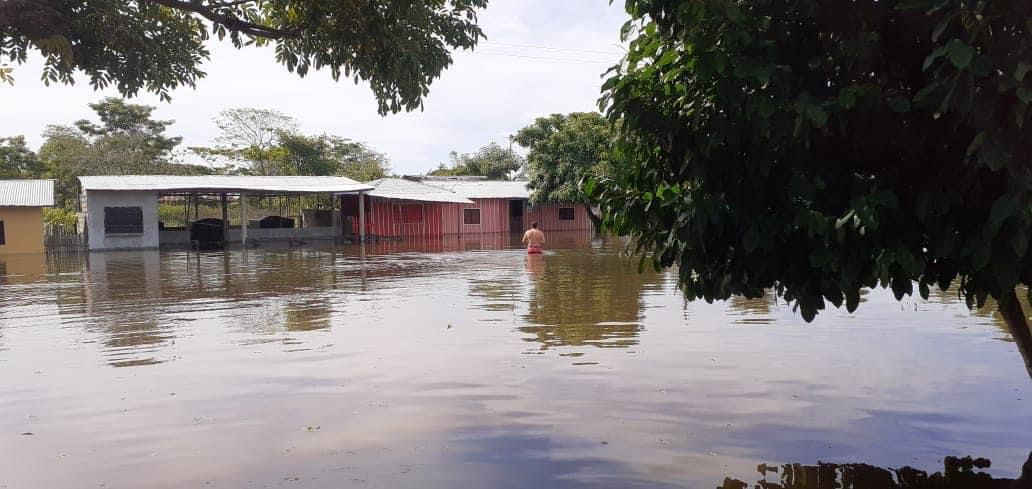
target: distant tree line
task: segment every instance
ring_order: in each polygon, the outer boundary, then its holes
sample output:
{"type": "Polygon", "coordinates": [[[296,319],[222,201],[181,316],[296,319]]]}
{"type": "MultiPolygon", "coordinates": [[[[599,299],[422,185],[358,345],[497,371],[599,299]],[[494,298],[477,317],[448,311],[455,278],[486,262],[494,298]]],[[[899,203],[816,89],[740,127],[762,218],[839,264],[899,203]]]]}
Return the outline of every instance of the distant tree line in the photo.
{"type": "Polygon", "coordinates": [[[87,175],[123,175],[146,174],[179,175],[233,174],[246,175],[338,175],[364,181],[385,177],[391,169],[387,157],[362,143],[331,135],[306,135],[299,132],[297,120],[273,110],[245,108],[222,111],[214,120],[221,130],[214,147],[189,147],[190,153],[208,161],[208,165],[187,164],[184,153],[175,151],[182,139],[165,134],[174,121],[153,119],[154,107],[129,103],[119,98],[107,98],[89,105],[98,120],[79,120],[70,125],[50,125],[44,131],[44,141],[37,152],[29,148],[23,135],[0,138],[0,178],[46,178],[55,180],[57,210],[46,213],[49,222],[74,222],[71,213],[75,210],[79,192],[78,176],[87,175]]]}

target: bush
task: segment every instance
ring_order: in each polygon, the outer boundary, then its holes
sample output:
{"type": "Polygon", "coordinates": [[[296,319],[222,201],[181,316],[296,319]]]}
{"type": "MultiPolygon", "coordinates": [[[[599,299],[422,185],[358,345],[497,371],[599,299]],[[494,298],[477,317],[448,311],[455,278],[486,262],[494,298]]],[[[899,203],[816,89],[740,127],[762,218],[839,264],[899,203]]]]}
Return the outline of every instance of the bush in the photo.
{"type": "Polygon", "coordinates": [[[78,217],[76,212],[61,208],[43,208],[43,222],[49,224],[57,224],[67,228],[76,228],[78,221],[78,217]]]}

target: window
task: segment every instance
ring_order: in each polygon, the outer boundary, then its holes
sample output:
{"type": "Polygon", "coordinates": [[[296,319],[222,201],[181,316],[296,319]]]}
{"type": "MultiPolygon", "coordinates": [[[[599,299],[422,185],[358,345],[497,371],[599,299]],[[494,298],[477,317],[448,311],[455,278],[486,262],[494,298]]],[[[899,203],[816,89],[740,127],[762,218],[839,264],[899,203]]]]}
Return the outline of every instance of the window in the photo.
{"type": "Polygon", "coordinates": [[[6,237],[5,232],[4,221],[0,221],[0,245],[5,245],[6,243],[6,237]]]}
{"type": "Polygon", "coordinates": [[[575,220],[575,207],[560,207],[558,210],[558,221],[571,221],[575,220]]]}
{"type": "Polygon", "coordinates": [[[423,206],[420,204],[406,204],[400,205],[401,213],[401,222],[406,224],[423,223],[423,206]]]}
{"type": "Polygon", "coordinates": [[[463,210],[463,223],[466,225],[477,225],[481,224],[481,216],[479,208],[467,208],[463,210]]]}
{"type": "Polygon", "coordinates": [[[105,234],[143,234],[143,220],[142,209],[139,207],[104,207],[104,224],[105,234]]]}

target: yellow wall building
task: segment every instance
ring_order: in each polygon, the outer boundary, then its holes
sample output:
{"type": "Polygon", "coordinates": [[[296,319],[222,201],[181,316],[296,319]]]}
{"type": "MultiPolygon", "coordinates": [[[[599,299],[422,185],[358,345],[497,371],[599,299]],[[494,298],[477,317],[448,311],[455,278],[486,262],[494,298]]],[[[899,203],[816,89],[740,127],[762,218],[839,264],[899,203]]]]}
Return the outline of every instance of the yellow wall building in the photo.
{"type": "Polygon", "coordinates": [[[0,256],[20,254],[44,253],[43,207],[52,206],[54,201],[54,182],[50,180],[0,180],[0,256]]]}
{"type": "Polygon", "coordinates": [[[42,207],[0,207],[0,255],[31,253],[42,253],[44,249],[44,235],[42,207]]]}

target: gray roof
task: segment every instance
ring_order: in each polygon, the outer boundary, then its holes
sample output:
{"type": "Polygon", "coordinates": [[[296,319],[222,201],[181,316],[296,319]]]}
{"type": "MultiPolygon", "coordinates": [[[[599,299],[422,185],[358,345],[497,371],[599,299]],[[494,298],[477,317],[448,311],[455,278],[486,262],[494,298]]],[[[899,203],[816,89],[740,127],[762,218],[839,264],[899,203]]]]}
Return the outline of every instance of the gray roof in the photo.
{"type": "Polygon", "coordinates": [[[54,180],[0,180],[0,206],[45,207],[54,206],[54,180]]]}
{"type": "Polygon", "coordinates": [[[458,194],[438,187],[400,178],[385,178],[368,182],[374,189],[367,194],[374,197],[425,202],[473,204],[473,202],[458,194]]]}
{"type": "Polygon", "coordinates": [[[448,190],[467,198],[474,199],[500,198],[505,199],[530,199],[531,192],[525,180],[506,181],[498,180],[424,180],[424,184],[448,190]]]}
{"type": "Polygon", "coordinates": [[[351,193],[373,189],[373,187],[345,177],[331,176],[228,176],[224,175],[188,176],[153,175],[128,175],[124,176],[87,176],[79,177],[83,190],[90,191],[139,191],[216,193],[220,192],[271,193],[351,193]]]}

